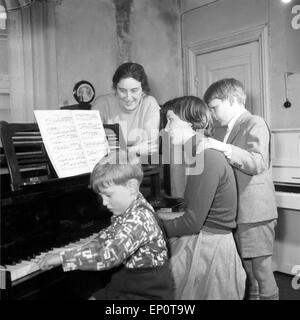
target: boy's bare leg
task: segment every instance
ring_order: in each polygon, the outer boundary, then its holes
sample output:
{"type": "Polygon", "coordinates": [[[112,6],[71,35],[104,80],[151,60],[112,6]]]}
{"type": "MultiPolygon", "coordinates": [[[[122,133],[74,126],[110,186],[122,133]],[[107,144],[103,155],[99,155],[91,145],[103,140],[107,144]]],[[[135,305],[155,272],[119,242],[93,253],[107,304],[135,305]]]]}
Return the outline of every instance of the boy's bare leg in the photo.
{"type": "Polygon", "coordinates": [[[247,275],[246,286],[246,299],[249,300],[259,300],[259,287],[258,282],[253,274],[252,261],[251,259],[243,259],[242,262],[247,275]]]}
{"type": "Polygon", "coordinates": [[[272,256],[263,256],[261,257],[252,258],[252,268],[253,274],[259,285],[259,289],[260,299],[267,300],[279,300],[279,294],[277,284],[273,273],[272,266],[272,256]]]}

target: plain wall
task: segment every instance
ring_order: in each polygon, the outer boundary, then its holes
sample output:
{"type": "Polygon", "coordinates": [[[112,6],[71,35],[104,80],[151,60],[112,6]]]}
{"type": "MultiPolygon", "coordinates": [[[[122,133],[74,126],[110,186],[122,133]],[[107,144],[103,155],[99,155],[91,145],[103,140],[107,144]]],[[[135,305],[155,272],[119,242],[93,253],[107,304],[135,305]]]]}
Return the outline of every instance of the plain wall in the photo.
{"type": "Polygon", "coordinates": [[[86,80],[94,84],[96,96],[110,92],[112,84],[111,80],[116,67],[124,60],[128,59],[142,64],[147,72],[151,88],[151,94],[155,96],[160,104],[175,96],[182,95],[182,76],[180,30],[179,6],[177,0],[119,0],[117,9],[114,0],[65,0],[56,6],[58,79],[59,85],[59,105],[63,105],[76,103],[72,95],[72,90],[75,83],[81,80],[86,80]]]}
{"type": "MultiPolygon", "coordinates": [[[[267,19],[267,0],[253,0],[249,1],[245,0],[222,0],[197,8],[196,6],[193,10],[191,5],[188,12],[182,12],[182,22],[183,42],[187,44],[218,37],[219,36],[251,26],[259,25],[265,23],[267,19]]],[[[186,1],[182,0],[182,3],[186,1]]]]}
{"type": "Polygon", "coordinates": [[[291,25],[292,16],[291,8],[297,4],[300,4],[300,0],[293,0],[291,4],[284,4],[279,0],[229,0],[215,1],[204,6],[199,7],[199,2],[194,0],[182,0],[181,3],[183,43],[187,45],[192,43],[209,39],[213,39],[225,34],[258,25],[266,24],[269,28],[269,67],[270,89],[270,122],[271,128],[300,128],[300,102],[295,104],[289,109],[284,108],[282,104],[286,101],[285,93],[284,72],[300,72],[300,30],[294,30],[291,25]]]}
{"type": "Polygon", "coordinates": [[[269,18],[270,33],[271,77],[271,122],[272,128],[280,129],[283,128],[300,128],[300,100],[293,104],[291,108],[286,109],[282,106],[286,99],[285,88],[284,73],[289,72],[300,73],[300,30],[294,30],[291,25],[291,21],[293,16],[291,12],[292,7],[300,2],[294,0],[291,4],[287,5],[282,4],[281,1],[270,1],[270,20],[269,18]]]}

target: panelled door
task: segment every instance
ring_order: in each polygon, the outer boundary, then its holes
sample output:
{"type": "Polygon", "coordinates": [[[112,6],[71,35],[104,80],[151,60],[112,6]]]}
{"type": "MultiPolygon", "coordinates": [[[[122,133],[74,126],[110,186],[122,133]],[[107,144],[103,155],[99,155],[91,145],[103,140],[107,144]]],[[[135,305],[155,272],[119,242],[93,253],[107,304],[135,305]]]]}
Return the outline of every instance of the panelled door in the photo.
{"type": "MultiPolygon", "coordinates": [[[[262,100],[261,77],[261,72],[259,54],[259,45],[257,40],[249,43],[207,53],[196,55],[196,88],[198,97],[203,97],[203,95],[208,86],[215,81],[225,78],[235,78],[243,83],[245,87],[247,95],[246,107],[251,113],[263,116],[262,100]]],[[[224,133],[225,128],[222,128],[215,122],[217,136],[221,137],[224,133]]]]}

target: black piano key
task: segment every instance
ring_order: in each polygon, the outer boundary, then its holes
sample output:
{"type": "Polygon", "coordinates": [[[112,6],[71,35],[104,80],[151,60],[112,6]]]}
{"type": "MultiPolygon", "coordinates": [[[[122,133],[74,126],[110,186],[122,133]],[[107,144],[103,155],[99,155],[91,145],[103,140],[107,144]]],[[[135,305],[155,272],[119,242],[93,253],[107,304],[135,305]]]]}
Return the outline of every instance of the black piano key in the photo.
{"type": "Polygon", "coordinates": [[[5,265],[15,265],[18,261],[18,259],[16,258],[10,257],[6,257],[3,262],[5,265]]]}

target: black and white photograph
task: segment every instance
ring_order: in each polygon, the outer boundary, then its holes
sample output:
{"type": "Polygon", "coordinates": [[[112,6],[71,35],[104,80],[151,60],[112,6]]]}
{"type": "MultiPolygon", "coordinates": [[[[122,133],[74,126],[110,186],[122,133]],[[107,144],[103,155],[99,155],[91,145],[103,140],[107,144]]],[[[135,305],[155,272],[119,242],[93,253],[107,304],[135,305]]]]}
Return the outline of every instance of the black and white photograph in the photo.
{"type": "Polygon", "coordinates": [[[300,0],[4,0],[0,0],[0,231],[0,300],[75,301],[105,301],[98,313],[104,317],[180,316],[199,318],[204,301],[241,301],[246,304],[253,300],[300,300],[300,0]]]}

